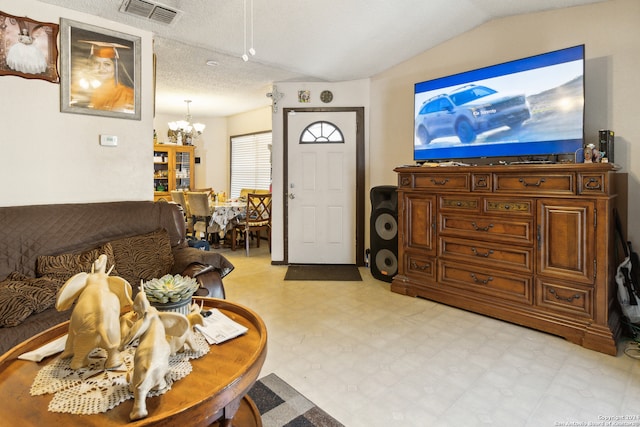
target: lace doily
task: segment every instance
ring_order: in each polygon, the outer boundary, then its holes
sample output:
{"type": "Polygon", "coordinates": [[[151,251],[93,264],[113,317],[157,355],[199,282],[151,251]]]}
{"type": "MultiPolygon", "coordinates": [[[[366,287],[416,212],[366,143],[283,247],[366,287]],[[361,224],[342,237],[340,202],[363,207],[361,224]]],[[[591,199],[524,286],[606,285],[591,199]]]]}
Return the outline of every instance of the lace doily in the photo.
{"type": "MultiPolygon", "coordinates": [[[[30,392],[32,396],[47,394],[55,394],[48,407],[48,411],[76,414],[95,414],[108,411],[126,400],[133,398],[133,393],[129,391],[129,378],[133,368],[135,346],[129,346],[121,354],[124,360],[124,366],[117,370],[104,370],[107,353],[102,349],[96,349],[89,355],[93,362],[87,367],[75,370],[70,368],[71,358],[63,359],[57,358],[51,363],[41,368],[33,382],[30,392]]],[[[165,378],[167,385],[164,389],[151,391],[147,397],[162,395],[169,390],[174,382],[187,376],[193,369],[189,360],[199,358],[208,353],[210,348],[203,336],[199,333],[194,333],[196,350],[188,349],[169,358],[169,371],[165,378]]]]}

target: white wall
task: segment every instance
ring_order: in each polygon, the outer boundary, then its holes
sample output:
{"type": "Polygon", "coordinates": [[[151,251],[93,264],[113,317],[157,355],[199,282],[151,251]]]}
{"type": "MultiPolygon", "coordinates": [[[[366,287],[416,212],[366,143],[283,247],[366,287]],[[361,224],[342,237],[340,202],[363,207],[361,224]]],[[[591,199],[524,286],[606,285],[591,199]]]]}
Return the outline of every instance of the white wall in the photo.
{"type": "Polygon", "coordinates": [[[628,175],[629,184],[628,229],[631,241],[640,242],[640,129],[638,125],[640,114],[640,85],[638,81],[640,66],[640,2],[636,0],[613,0],[586,6],[562,9],[495,20],[437,46],[371,79],[371,106],[369,126],[371,158],[376,160],[368,163],[372,186],[396,181],[393,167],[413,163],[413,85],[417,82],[571,46],[585,43],[586,57],[585,135],[587,144],[596,142],[598,129],[611,129],[615,131],[615,161],[628,175]]]}
{"type": "Polygon", "coordinates": [[[269,107],[264,107],[244,113],[227,117],[227,127],[229,136],[236,136],[267,131],[272,130],[272,109],[269,107]]]}
{"type": "Polygon", "coordinates": [[[0,135],[0,157],[2,164],[0,171],[0,206],[80,202],[153,199],[152,126],[152,34],[147,32],[62,8],[41,3],[34,0],[0,0],[0,10],[11,15],[24,16],[41,22],[58,23],[62,17],[141,37],[141,78],[142,119],[138,121],[64,113],[60,113],[60,85],[42,80],[33,80],[12,76],[0,76],[0,113],[2,128],[0,135]],[[116,147],[103,147],[98,144],[100,134],[118,135],[120,144],[116,147]]]}

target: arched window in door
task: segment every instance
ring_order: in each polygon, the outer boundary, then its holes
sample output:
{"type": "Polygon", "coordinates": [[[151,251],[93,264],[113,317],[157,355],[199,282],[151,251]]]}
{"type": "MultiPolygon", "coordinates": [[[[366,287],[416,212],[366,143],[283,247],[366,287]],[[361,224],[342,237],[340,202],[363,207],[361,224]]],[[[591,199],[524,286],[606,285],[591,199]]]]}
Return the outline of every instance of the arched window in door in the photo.
{"type": "Polygon", "coordinates": [[[319,121],[310,124],[304,129],[301,135],[299,143],[302,144],[311,144],[316,143],[320,144],[325,143],[345,143],[342,131],[334,124],[326,121],[319,121]]]}

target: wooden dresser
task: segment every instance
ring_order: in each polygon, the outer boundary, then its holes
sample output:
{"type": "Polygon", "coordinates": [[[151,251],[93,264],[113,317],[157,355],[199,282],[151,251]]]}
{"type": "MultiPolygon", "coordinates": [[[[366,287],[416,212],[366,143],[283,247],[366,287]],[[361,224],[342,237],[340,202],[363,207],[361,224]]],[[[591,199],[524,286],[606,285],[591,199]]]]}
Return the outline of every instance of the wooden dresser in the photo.
{"type": "Polygon", "coordinates": [[[614,275],[616,270],[614,224],[614,205],[617,196],[613,178],[616,168],[612,163],[582,164],[422,167],[401,167],[394,170],[398,173],[399,269],[390,287],[393,292],[422,297],[557,335],[587,348],[612,355],[616,354],[616,339],[620,332],[614,275]]]}

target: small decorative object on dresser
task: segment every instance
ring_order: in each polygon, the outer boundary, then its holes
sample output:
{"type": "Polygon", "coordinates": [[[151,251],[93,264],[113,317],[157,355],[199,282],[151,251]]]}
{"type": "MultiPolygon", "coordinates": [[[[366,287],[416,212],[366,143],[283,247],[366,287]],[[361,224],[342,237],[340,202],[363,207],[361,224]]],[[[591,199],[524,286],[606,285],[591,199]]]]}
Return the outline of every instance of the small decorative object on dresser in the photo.
{"type": "Polygon", "coordinates": [[[413,296],[419,296],[557,335],[587,348],[613,355],[617,354],[616,339],[620,333],[620,316],[616,301],[613,214],[618,195],[615,186],[616,166],[610,163],[499,166],[403,167],[394,169],[398,174],[399,270],[391,285],[391,291],[413,296]]]}
{"type": "Polygon", "coordinates": [[[597,161],[594,159],[594,155],[595,145],[593,144],[587,144],[585,148],[584,149],[584,163],[594,163],[597,161]]]}

